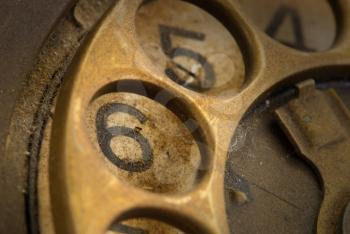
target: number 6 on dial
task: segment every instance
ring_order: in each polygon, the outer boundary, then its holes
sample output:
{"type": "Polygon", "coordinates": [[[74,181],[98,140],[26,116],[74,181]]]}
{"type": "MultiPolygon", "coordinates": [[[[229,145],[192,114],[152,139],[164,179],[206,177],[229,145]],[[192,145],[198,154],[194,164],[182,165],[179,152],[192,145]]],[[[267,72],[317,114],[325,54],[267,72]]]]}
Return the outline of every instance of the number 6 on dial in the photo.
{"type": "Polygon", "coordinates": [[[141,124],[145,123],[147,119],[146,119],[145,115],[135,108],[131,106],[125,104],[117,103],[109,103],[99,108],[96,118],[97,138],[102,151],[107,158],[111,162],[118,167],[124,170],[132,172],[142,172],[148,170],[152,166],[153,160],[153,155],[151,147],[147,139],[141,134],[137,131],[131,128],[120,126],[107,127],[107,121],[109,116],[115,113],[122,112],[130,115],[135,117],[141,124]],[[122,159],[114,153],[110,145],[112,139],[118,136],[123,136],[128,137],[136,141],[140,146],[142,150],[142,160],[138,161],[129,162],[122,159]]]}

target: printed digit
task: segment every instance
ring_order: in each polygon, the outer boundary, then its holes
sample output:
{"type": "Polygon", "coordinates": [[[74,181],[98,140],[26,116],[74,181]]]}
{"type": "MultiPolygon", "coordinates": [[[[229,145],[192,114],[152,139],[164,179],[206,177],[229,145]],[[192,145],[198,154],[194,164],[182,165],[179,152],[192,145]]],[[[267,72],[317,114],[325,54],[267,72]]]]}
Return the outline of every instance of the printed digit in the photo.
{"type": "Polygon", "coordinates": [[[282,5],[277,11],[273,17],[272,21],[270,23],[266,29],[266,33],[273,38],[277,39],[276,35],[283,22],[288,16],[291,17],[293,30],[294,34],[294,43],[290,43],[285,41],[281,41],[281,43],[294,48],[306,51],[313,51],[312,49],[308,48],[305,44],[304,38],[303,29],[299,15],[296,9],[286,6],[282,5]]]}
{"type": "Polygon", "coordinates": [[[159,26],[161,44],[164,53],[172,60],[172,64],[166,68],[165,72],[167,76],[175,82],[181,85],[197,90],[204,90],[212,88],[215,84],[215,74],[212,66],[203,55],[194,51],[190,49],[179,47],[173,48],[171,37],[173,35],[187,38],[200,41],[205,41],[205,34],[186,30],[174,27],[165,26],[164,24],[159,26]],[[197,61],[203,68],[205,72],[205,76],[203,80],[200,80],[200,77],[181,65],[173,61],[173,59],[181,56],[188,57],[197,61]],[[178,76],[174,68],[181,70],[187,74],[186,78],[187,77],[194,79],[195,83],[193,84],[188,80],[190,79],[185,80],[178,76]]]}
{"type": "Polygon", "coordinates": [[[118,167],[124,170],[132,172],[142,172],[148,170],[151,166],[153,162],[153,155],[151,147],[147,139],[136,129],[128,128],[123,126],[119,126],[107,127],[107,120],[109,116],[115,113],[126,113],[136,118],[142,125],[147,121],[145,115],[135,108],[131,106],[125,104],[117,103],[110,103],[101,107],[98,111],[96,118],[97,138],[102,151],[107,158],[111,162],[118,167]],[[123,136],[128,137],[136,141],[140,146],[142,150],[142,160],[133,162],[128,162],[124,160],[120,159],[120,157],[114,153],[110,146],[111,140],[118,136],[123,136]]]}

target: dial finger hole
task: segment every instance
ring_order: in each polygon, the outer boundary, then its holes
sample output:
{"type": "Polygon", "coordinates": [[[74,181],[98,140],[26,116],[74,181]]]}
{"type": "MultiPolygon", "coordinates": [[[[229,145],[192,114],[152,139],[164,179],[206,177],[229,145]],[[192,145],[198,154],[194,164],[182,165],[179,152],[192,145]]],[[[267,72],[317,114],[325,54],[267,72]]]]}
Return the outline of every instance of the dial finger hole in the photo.
{"type": "Polygon", "coordinates": [[[208,231],[206,230],[191,219],[186,218],[179,214],[174,214],[170,212],[154,210],[144,209],[135,210],[122,215],[122,218],[116,220],[110,225],[105,233],[108,234],[119,234],[123,233],[144,234],[160,234],[165,233],[174,234],[197,233],[208,233],[208,231]]]}
{"type": "Polygon", "coordinates": [[[185,103],[168,92],[138,81],[122,81],[115,85],[106,86],[91,103],[88,116],[89,134],[100,154],[105,159],[108,166],[119,179],[142,189],[158,193],[176,193],[187,192],[200,182],[209,166],[209,151],[207,140],[198,122],[188,110],[185,103]]]}
{"type": "Polygon", "coordinates": [[[247,0],[239,0],[240,4],[245,11],[251,18],[258,27],[275,40],[285,45],[302,51],[313,52],[324,51],[332,47],[333,44],[336,37],[336,19],[331,4],[326,0],[265,0],[261,1],[247,0]]]}
{"type": "Polygon", "coordinates": [[[139,42],[148,56],[155,66],[155,70],[169,79],[186,88],[199,92],[210,92],[225,89],[239,91],[245,83],[246,72],[244,59],[235,39],[225,26],[214,17],[200,8],[185,1],[161,0],[145,1],[138,11],[136,18],[136,27],[139,42]]]}

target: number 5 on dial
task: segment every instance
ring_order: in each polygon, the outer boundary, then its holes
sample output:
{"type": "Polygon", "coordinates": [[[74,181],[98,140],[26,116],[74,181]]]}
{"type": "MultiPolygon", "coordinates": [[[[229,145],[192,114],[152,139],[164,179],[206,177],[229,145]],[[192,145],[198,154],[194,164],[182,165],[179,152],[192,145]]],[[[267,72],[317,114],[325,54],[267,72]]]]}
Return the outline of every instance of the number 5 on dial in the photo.
{"type": "Polygon", "coordinates": [[[170,66],[168,65],[165,71],[166,75],[175,82],[179,84],[190,88],[196,90],[201,91],[209,89],[213,87],[215,83],[215,74],[212,66],[203,55],[190,49],[185,48],[181,47],[177,47],[173,48],[171,37],[171,33],[176,36],[188,38],[193,40],[204,41],[205,39],[205,34],[186,30],[170,26],[160,25],[159,27],[161,44],[164,54],[172,60],[170,66]],[[204,77],[199,77],[199,75],[194,73],[194,72],[180,64],[173,61],[174,58],[182,56],[187,57],[191,59],[196,60],[201,66],[204,70],[204,77]],[[183,72],[187,75],[183,78],[179,76],[175,69],[181,70],[183,72]]]}

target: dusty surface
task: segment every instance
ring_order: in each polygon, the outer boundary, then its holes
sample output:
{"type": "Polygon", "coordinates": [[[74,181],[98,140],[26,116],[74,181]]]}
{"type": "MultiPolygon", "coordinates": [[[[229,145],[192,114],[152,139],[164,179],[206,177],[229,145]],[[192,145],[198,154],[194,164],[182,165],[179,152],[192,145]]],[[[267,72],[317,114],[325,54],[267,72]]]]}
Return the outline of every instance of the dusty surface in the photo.
{"type": "MultiPolygon", "coordinates": [[[[242,55],[234,39],[227,29],[216,19],[212,16],[198,7],[182,1],[160,0],[146,2],[139,10],[136,19],[136,25],[139,41],[146,53],[154,63],[160,73],[165,73],[166,69],[171,68],[178,77],[177,83],[179,83],[185,87],[198,91],[208,91],[218,89],[224,89],[230,87],[231,92],[238,92],[244,83],[245,77],[245,69],[242,55]],[[201,56],[207,61],[201,64],[199,61],[201,56]],[[167,43],[171,44],[168,51],[164,48],[167,43]],[[164,37],[169,36],[168,40],[161,37],[164,37]],[[189,55],[191,50],[195,54],[189,55]],[[211,69],[213,74],[209,73],[211,69]],[[178,65],[182,66],[181,70],[178,65]],[[171,30],[170,34],[167,30],[171,30]],[[182,49],[186,49],[185,53],[182,49]]],[[[170,78],[175,75],[166,74],[170,78]]]]}
{"type": "Polygon", "coordinates": [[[253,113],[243,122],[237,130],[232,142],[232,152],[227,163],[226,180],[225,179],[227,205],[231,227],[234,233],[313,233],[314,223],[317,216],[322,197],[322,191],[318,184],[317,179],[310,168],[301,160],[297,156],[295,151],[281,131],[269,112],[263,113],[253,113]],[[243,195],[237,198],[233,191],[241,191],[243,195]]]}
{"type": "MultiPolygon", "coordinates": [[[[310,169],[302,162],[294,157],[294,151],[279,132],[268,114],[259,114],[250,118],[237,129],[232,148],[233,152],[228,164],[231,181],[226,181],[228,205],[232,212],[230,218],[234,232],[243,233],[275,233],[312,232],[313,226],[322,194],[315,178],[310,169]],[[242,191],[232,195],[232,190],[242,191]]],[[[160,193],[180,193],[190,190],[198,181],[198,171],[201,158],[198,148],[190,132],[174,114],[164,107],[147,98],[133,95],[111,94],[99,98],[92,104],[87,121],[92,141],[99,153],[96,157],[103,157],[110,169],[122,180],[140,188],[160,193]],[[128,127],[141,134],[148,140],[152,150],[153,161],[150,168],[142,172],[131,172],[118,168],[105,157],[97,140],[96,121],[96,113],[101,106],[109,102],[122,102],[137,108],[146,116],[147,121],[142,123],[130,115],[123,113],[115,113],[108,118],[107,128],[118,126],[128,127]]],[[[163,0],[152,1],[141,8],[136,21],[140,43],[161,74],[167,68],[172,67],[186,87],[199,91],[224,90],[230,84],[233,92],[238,91],[244,83],[244,69],[242,56],[234,40],[225,28],[212,17],[198,8],[183,2],[163,0]],[[182,29],[196,34],[195,39],[176,35],[171,35],[172,47],[183,47],[205,56],[207,62],[213,66],[215,77],[215,84],[207,90],[197,86],[207,78],[203,65],[198,63],[198,57],[179,56],[171,59],[164,52],[160,38],[159,24],[182,29]]],[[[28,89],[24,94],[22,108],[18,110],[21,118],[15,118],[16,126],[15,136],[23,134],[23,138],[33,132],[37,133],[39,148],[42,136],[45,141],[41,146],[39,170],[40,176],[38,181],[40,223],[45,234],[51,232],[50,200],[48,192],[47,163],[49,153],[50,119],[52,102],[66,68],[74,51],[78,48],[85,32],[84,28],[89,28],[92,21],[84,15],[84,9],[91,13],[91,8],[88,4],[74,11],[77,22],[63,21],[63,30],[52,35],[46,49],[40,58],[38,69],[33,72],[28,89]],[[40,114],[43,121],[33,120],[33,111],[38,105],[42,107],[40,114]]],[[[329,48],[334,38],[334,21],[327,5],[322,3],[313,5],[314,1],[287,1],[299,10],[305,38],[305,47],[314,50],[323,50],[329,48]]],[[[131,163],[141,159],[142,149],[133,139],[120,136],[112,139],[110,146],[116,156],[131,163]]],[[[265,30],[278,7],[273,0],[270,7],[259,6],[263,1],[244,1],[260,29],[265,30]],[[260,11],[261,7],[265,7],[267,11],[260,11]]],[[[156,221],[138,219],[122,223],[137,229],[129,233],[182,233],[174,228],[156,221]]],[[[295,43],[295,31],[289,17],[286,17],[275,37],[287,44],[295,43]]],[[[121,229],[112,225],[111,230],[118,233],[121,229]]],[[[31,154],[21,147],[16,152],[23,150],[22,155],[31,154]]],[[[349,92],[343,91],[343,97],[349,97],[349,92]]],[[[16,148],[16,142],[12,142],[12,148],[16,148]]]]}
{"type": "MultiPolygon", "coordinates": [[[[0,224],[0,233],[6,226],[6,232],[15,233],[21,233],[29,230],[33,233],[37,232],[39,228],[39,214],[43,217],[40,222],[46,225],[50,216],[49,209],[40,209],[48,205],[44,197],[39,203],[37,195],[48,196],[48,185],[37,180],[39,170],[40,176],[47,177],[46,161],[48,158],[47,151],[40,152],[44,135],[45,139],[43,148],[47,147],[49,137],[43,133],[47,123],[54,112],[53,101],[56,96],[66,70],[71,60],[90,26],[82,29],[69,13],[59,19],[55,28],[41,28],[36,24],[36,30],[40,30],[40,38],[44,32],[47,39],[40,51],[36,48],[36,58],[31,62],[36,65],[28,76],[26,81],[20,84],[25,86],[18,100],[13,116],[10,128],[10,134],[7,140],[7,160],[1,160],[0,170],[3,174],[1,182],[4,194],[0,193],[6,206],[0,209],[0,213],[4,212],[8,213],[0,224]],[[27,219],[27,224],[21,224],[22,217],[27,219]],[[40,161],[40,156],[43,156],[43,161],[40,161]],[[8,202],[5,196],[10,196],[8,202]],[[2,170],[3,163],[6,170],[2,170]],[[18,179],[22,181],[14,181],[18,179]]],[[[89,16],[96,21],[111,2],[101,0],[94,3],[99,5],[99,9],[89,16]]],[[[68,1],[63,1],[59,9],[47,1],[45,6],[51,10],[46,13],[56,18],[64,6],[67,7],[68,1]]],[[[29,48],[29,41],[33,40],[33,43],[41,43],[43,39],[37,40],[34,35],[24,37],[25,43],[18,42],[18,48],[22,48],[22,44],[29,48]]],[[[45,19],[38,18],[43,23],[53,25],[52,19],[45,19]]],[[[11,25],[15,29],[22,32],[19,27],[11,25]]],[[[33,52],[21,51],[31,56],[33,52]]],[[[39,7],[33,4],[37,14],[39,7]]],[[[45,13],[37,15],[48,17],[45,13]]],[[[33,22],[36,23],[36,17],[32,17],[33,22]]],[[[85,6],[89,0],[83,0],[85,6]]],[[[84,10],[80,10],[80,14],[84,14],[84,10]]],[[[36,32],[30,29],[32,34],[36,32]]]]}
{"type": "MultiPolygon", "coordinates": [[[[300,158],[277,123],[269,109],[265,107],[262,111],[258,109],[249,114],[237,129],[232,142],[232,151],[227,162],[226,177],[225,181],[227,206],[232,233],[314,233],[317,218],[323,196],[322,188],[312,167],[300,158]]],[[[346,106],[350,108],[349,90],[344,82],[327,86],[343,87],[336,90],[346,106]]],[[[265,106],[269,107],[271,102],[267,101],[265,106]]]]}
{"type": "Polygon", "coordinates": [[[105,95],[94,101],[90,108],[88,118],[88,125],[92,142],[96,147],[100,153],[100,157],[106,156],[100,147],[110,147],[113,153],[112,157],[117,157],[123,161],[133,164],[137,161],[142,161],[143,147],[132,137],[128,137],[121,135],[112,137],[109,146],[100,146],[96,126],[96,121],[98,110],[104,105],[109,103],[114,104],[119,103],[128,105],[139,111],[145,116],[145,123],[140,122],[136,117],[128,113],[122,112],[118,109],[107,118],[106,129],[120,126],[128,128],[132,131],[136,131],[147,140],[150,148],[153,161],[150,167],[137,173],[130,170],[119,167],[106,158],[106,162],[110,168],[120,179],[143,189],[162,193],[167,192],[176,193],[188,191],[197,183],[198,177],[198,170],[200,166],[201,158],[200,152],[197,144],[190,132],[177,116],[160,104],[148,98],[134,94],[128,93],[115,93],[105,95]]]}

